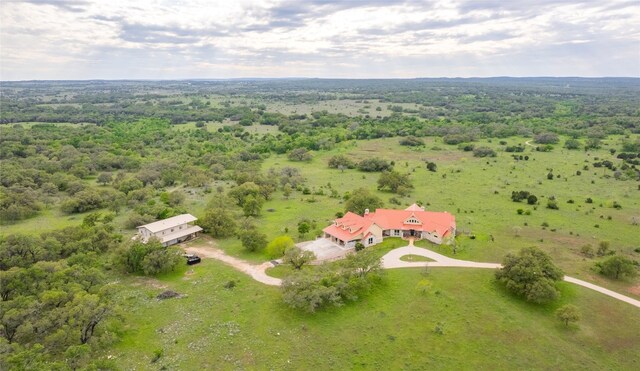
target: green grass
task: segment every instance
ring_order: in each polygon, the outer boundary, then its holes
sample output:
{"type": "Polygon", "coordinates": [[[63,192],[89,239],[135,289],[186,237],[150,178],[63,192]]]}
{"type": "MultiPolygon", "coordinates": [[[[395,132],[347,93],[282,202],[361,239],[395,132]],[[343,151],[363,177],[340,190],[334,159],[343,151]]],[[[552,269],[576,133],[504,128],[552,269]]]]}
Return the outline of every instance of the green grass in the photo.
{"type": "MultiPolygon", "coordinates": [[[[607,173],[590,165],[596,159],[613,159],[608,148],[617,148],[621,137],[612,137],[605,141],[602,149],[589,151],[570,151],[557,146],[551,153],[535,152],[529,146],[523,154],[530,157],[529,161],[515,161],[509,153],[503,152],[497,140],[476,142],[499,150],[497,158],[474,158],[470,152],[463,152],[455,146],[446,145],[437,138],[426,138],[426,146],[418,149],[399,146],[397,138],[343,143],[332,151],[317,153],[310,163],[291,162],[283,155],[272,155],[265,162],[263,169],[291,166],[298,167],[307,179],[307,186],[313,191],[323,190],[325,196],[303,195],[297,191],[286,201],[278,192],[264,207],[275,209],[273,213],[264,212],[259,222],[270,239],[283,232],[284,228],[295,231],[298,221],[305,217],[315,221],[317,234],[335,218],[335,213],[344,210],[343,200],[329,197],[328,182],[340,195],[359,187],[366,187],[381,197],[389,208],[402,208],[420,200],[428,210],[450,212],[455,215],[459,231],[471,233],[475,238],[464,236],[459,239],[455,253],[451,247],[429,244],[425,246],[445,255],[462,259],[500,263],[505,255],[527,246],[537,246],[547,251],[568,274],[640,298],[640,277],[627,281],[616,282],[605,279],[593,271],[595,259],[585,259],[579,252],[581,245],[590,244],[595,247],[601,241],[610,241],[612,249],[635,260],[640,260],[640,255],[632,250],[638,246],[639,227],[631,225],[630,220],[633,215],[640,215],[640,200],[637,182],[603,178],[607,173]],[[377,156],[395,162],[396,170],[410,173],[415,187],[409,198],[375,190],[378,174],[347,170],[329,169],[326,164],[330,157],[339,153],[345,154],[356,160],[377,156]],[[510,201],[511,191],[527,190],[537,195],[541,203],[535,207],[510,201]],[[558,199],[560,210],[546,209],[546,199],[553,195],[558,199]],[[424,163],[425,158],[438,164],[437,173],[427,171],[424,163]],[[545,178],[550,169],[562,176],[551,181],[545,178]],[[520,208],[531,211],[531,215],[519,215],[515,212],[520,208]],[[622,204],[622,210],[609,207],[614,200],[622,204]],[[388,202],[393,196],[400,201],[401,206],[388,202]],[[593,205],[583,202],[588,197],[594,198],[593,205]],[[590,170],[584,172],[583,165],[588,165],[590,170]],[[583,171],[581,176],[575,175],[578,170],[583,171]],[[541,227],[544,222],[550,225],[546,228],[541,227]]],[[[506,138],[507,145],[523,144],[528,138],[506,138]]]]}
{"type": "Polygon", "coordinates": [[[491,271],[435,268],[425,278],[419,269],[388,270],[386,283],[357,302],[311,315],[294,311],[283,305],[277,288],[264,286],[218,262],[208,260],[189,269],[185,275],[178,274],[158,280],[129,278],[122,282],[119,300],[125,307],[125,328],[121,329],[122,341],[103,355],[113,357],[121,369],[240,369],[432,369],[636,369],[640,363],[640,312],[634,307],[580,287],[562,283],[562,300],[550,306],[534,306],[512,297],[495,284],[491,271]],[[579,306],[583,316],[577,327],[565,329],[553,315],[554,310],[565,302],[579,306]],[[160,301],[154,297],[166,288],[187,295],[183,298],[160,301]],[[425,295],[417,289],[416,284],[426,278],[432,286],[425,295]],[[165,353],[156,363],[150,364],[155,349],[162,349],[165,353]],[[239,284],[231,291],[222,286],[231,279],[239,284]],[[445,334],[437,335],[433,329],[442,321],[445,334]]]}
{"type": "Polygon", "coordinates": [[[433,260],[423,256],[410,254],[409,255],[405,255],[401,257],[400,256],[400,260],[410,262],[426,262],[433,261],[433,260]]]}

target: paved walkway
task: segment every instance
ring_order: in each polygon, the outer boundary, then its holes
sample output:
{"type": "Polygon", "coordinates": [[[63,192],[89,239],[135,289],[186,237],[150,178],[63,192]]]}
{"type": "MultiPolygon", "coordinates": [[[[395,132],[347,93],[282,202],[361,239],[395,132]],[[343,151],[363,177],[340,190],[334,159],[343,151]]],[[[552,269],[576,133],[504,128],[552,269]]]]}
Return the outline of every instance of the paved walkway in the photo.
{"type": "Polygon", "coordinates": [[[268,285],[277,286],[281,285],[282,280],[277,278],[272,277],[266,274],[266,269],[274,266],[270,261],[259,265],[255,265],[240,259],[227,255],[221,250],[212,246],[207,246],[205,247],[188,247],[184,249],[189,253],[195,254],[201,257],[217,259],[235,268],[240,271],[249,275],[257,281],[268,285]]]}
{"type": "MultiPolygon", "coordinates": [[[[459,267],[496,269],[501,267],[501,264],[493,263],[484,263],[453,259],[423,248],[413,246],[411,240],[409,246],[394,249],[382,257],[382,267],[388,269],[399,268],[434,267],[459,267]],[[401,257],[406,255],[417,255],[426,257],[435,261],[433,262],[409,262],[400,260],[401,257]]],[[[596,291],[640,308],[640,301],[585,281],[568,276],[564,276],[564,280],[571,283],[596,291]]]]}

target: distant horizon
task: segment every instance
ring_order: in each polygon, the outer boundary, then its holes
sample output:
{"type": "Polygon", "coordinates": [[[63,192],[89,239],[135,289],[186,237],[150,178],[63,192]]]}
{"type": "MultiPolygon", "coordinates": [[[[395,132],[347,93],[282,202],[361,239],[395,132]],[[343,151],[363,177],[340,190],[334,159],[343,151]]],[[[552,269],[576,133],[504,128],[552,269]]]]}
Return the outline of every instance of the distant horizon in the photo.
{"type": "Polygon", "coordinates": [[[0,10],[0,81],[159,80],[281,78],[296,77],[337,79],[410,79],[419,76],[439,76],[450,78],[561,76],[582,76],[586,78],[640,76],[640,3],[636,0],[541,0],[531,1],[463,0],[307,0],[186,0],[180,1],[160,0],[4,0],[0,10]]]}
{"type": "Polygon", "coordinates": [[[360,81],[369,80],[445,80],[500,79],[589,79],[593,80],[602,79],[635,79],[640,80],[640,76],[546,76],[542,75],[538,76],[518,76],[497,75],[493,76],[478,76],[462,77],[458,76],[454,77],[441,76],[433,77],[426,76],[416,77],[355,77],[351,78],[347,77],[297,77],[293,76],[289,77],[241,77],[219,78],[209,78],[205,77],[201,78],[196,77],[190,78],[116,78],[110,79],[98,78],[76,79],[34,79],[12,80],[4,80],[0,79],[0,82],[77,82],[107,81],[122,82],[130,81],[151,82],[174,81],[239,81],[262,80],[356,80],[360,81]]]}

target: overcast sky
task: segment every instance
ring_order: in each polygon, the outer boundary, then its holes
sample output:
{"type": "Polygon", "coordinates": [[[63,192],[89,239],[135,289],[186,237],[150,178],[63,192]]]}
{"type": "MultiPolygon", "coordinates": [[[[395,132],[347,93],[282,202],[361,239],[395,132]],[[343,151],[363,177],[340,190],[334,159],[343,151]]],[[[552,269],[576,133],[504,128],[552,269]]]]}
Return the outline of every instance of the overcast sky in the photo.
{"type": "Polygon", "coordinates": [[[578,1],[459,0],[443,1],[343,0],[282,1],[204,0],[1,0],[0,5],[0,80],[50,79],[155,79],[269,77],[314,77],[369,78],[505,76],[640,76],[640,1],[578,1]]]}

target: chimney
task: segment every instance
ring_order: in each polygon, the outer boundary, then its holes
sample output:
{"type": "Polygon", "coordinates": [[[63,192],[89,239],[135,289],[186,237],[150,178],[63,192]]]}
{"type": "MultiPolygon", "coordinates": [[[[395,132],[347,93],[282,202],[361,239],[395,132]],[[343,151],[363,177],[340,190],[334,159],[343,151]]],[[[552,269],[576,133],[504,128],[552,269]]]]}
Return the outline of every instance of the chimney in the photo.
{"type": "Polygon", "coordinates": [[[369,214],[369,209],[367,209],[369,208],[365,209],[364,214],[365,215],[369,214]]]}

